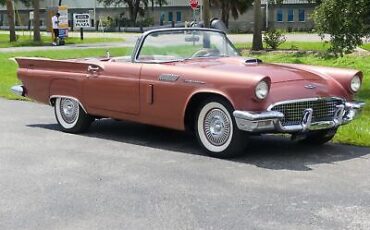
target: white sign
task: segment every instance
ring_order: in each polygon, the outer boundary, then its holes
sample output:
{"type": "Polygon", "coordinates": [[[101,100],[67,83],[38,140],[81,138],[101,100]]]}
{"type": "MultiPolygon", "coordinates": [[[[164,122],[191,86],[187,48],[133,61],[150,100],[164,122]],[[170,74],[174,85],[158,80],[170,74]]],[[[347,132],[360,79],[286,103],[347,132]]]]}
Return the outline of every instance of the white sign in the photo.
{"type": "Polygon", "coordinates": [[[35,12],[31,11],[29,13],[29,18],[30,20],[34,20],[34,13],[35,12]]]}
{"type": "Polygon", "coordinates": [[[74,21],[74,27],[77,28],[84,28],[91,27],[91,23],[90,14],[75,14],[73,15],[74,21]]]}

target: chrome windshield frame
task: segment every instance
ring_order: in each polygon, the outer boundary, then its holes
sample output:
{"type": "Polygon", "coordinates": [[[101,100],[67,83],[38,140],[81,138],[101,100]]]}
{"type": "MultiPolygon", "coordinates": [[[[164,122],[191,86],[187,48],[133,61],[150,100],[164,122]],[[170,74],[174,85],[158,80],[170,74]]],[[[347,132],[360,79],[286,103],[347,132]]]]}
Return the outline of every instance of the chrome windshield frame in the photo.
{"type": "MultiPolygon", "coordinates": [[[[172,62],[173,61],[157,61],[159,62],[151,61],[149,62],[137,60],[139,56],[146,39],[146,38],[152,34],[160,32],[172,32],[191,31],[212,32],[216,32],[222,34],[225,38],[227,43],[236,51],[239,56],[241,56],[240,52],[239,52],[227,36],[227,34],[223,31],[215,29],[205,28],[189,27],[191,28],[171,28],[151,30],[144,33],[141,36],[137,41],[131,58],[133,63],[137,63],[156,64],[172,62]]],[[[178,60],[173,60],[175,61],[179,61],[180,59],[178,60]]]]}

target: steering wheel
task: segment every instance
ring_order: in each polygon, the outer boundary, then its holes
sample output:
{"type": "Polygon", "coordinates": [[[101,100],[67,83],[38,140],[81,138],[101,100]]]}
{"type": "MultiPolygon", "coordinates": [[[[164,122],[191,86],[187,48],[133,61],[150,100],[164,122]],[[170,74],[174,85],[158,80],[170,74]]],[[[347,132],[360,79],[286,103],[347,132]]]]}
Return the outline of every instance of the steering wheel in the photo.
{"type": "Polygon", "coordinates": [[[204,48],[202,49],[201,49],[197,51],[193,54],[192,54],[191,58],[206,57],[219,56],[220,54],[219,50],[214,48],[204,48]]]}

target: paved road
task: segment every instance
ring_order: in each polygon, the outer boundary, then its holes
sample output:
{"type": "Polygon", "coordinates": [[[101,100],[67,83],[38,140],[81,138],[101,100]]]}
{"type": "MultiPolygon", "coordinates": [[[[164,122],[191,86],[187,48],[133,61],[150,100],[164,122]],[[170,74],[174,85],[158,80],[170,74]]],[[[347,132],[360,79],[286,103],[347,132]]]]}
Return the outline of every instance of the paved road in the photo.
{"type": "Polygon", "coordinates": [[[278,137],[255,138],[248,154],[243,157],[232,160],[211,159],[200,152],[193,138],[180,132],[124,122],[105,120],[94,123],[89,133],[82,135],[73,135],[60,132],[53,117],[52,108],[34,103],[0,99],[0,229],[190,229],[363,229],[370,229],[370,149],[331,144],[320,147],[302,147],[278,137]]]}

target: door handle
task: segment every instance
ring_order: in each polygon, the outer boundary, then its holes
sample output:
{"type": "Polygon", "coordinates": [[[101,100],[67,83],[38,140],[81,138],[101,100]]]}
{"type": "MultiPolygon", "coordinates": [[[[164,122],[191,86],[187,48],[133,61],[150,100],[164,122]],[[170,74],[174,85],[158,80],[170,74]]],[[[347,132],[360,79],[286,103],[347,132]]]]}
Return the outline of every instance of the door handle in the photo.
{"type": "Polygon", "coordinates": [[[92,72],[95,73],[99,71],[99,67],[95,67],[90,65],[88,67],[88,72],[92,72]]]}
{"type": "Polygon", "coordinates": [[[89,65],[87,71],[88,71],[87,78],[97,78],[99,74],[99,67],[95,66],[89,65]]]}

